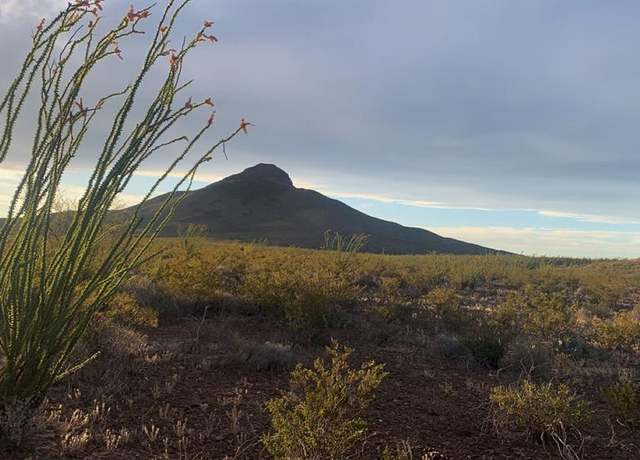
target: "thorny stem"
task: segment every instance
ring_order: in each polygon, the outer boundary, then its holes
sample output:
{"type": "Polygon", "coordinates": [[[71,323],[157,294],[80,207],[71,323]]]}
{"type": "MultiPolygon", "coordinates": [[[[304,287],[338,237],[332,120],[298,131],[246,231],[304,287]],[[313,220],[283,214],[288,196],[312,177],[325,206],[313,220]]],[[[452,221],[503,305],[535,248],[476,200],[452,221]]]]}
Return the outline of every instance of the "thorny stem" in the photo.
{"type": "Polygon", "coordinates": [[[184,136],[166,139],[168,132],[180,120],[213,103],[209,100],[176,107],[176,96],[191,84],[181,79],[184,62],[190,52],[203,41],[217,42],[216,38],[208,34],[209,22],[189,41],[184,41],[179,51],[169,48],[169,40],[177,17],[192,0],[169,0],[158,22],[146,55],[136,76],[124,89],[102,97],[91,107],[81,97],[87,80],[100,62],[123,57],[120,43],[143,33],[138,26],[151,15],[152,7],[136,11],[131,8],[116,27],[98,36],[103,0],[75,0],[48,24],[42,21],[35,30],[31,49],[0,103],[0,166],[10,154],[16,125],[29,95],[36,91],[39,106],[30,155],[23,175],[10,202],[7,217],[0,222],[0,408],[11,401],[40,402],[51,384],[83,365],[71,363],[71,354],[94,315],[138,264],[146,260],[148,247],[171,218],[176,207],[188,193],[177,193],[182,188],[189,190],[199,167],[211,159],[215,151],[232,139],[250,124],[242,120],[240,127],[202,153],[173,188],[154,214],[144,222],[138,212],[165,181],[197,146],[212,125],[213,117],[189,140],[184,136]],[[63,176],[82,148],[84,140],[98,113],[108,105],[116,112],[112,124],[97,157],[87,186],[62,237],[53,244],[51,226],[63,176]],[[150,188],[143,200],[114,231],[111,210],[117,195],[125,189],[142,163],[163,149],[177,146],[181,141],[186,143],[165,171],[150,188]],[[148,107],[142,110],[133,128],[128,128],[142,83],[155,65],[168,62],[167,74],[148,107]]]}

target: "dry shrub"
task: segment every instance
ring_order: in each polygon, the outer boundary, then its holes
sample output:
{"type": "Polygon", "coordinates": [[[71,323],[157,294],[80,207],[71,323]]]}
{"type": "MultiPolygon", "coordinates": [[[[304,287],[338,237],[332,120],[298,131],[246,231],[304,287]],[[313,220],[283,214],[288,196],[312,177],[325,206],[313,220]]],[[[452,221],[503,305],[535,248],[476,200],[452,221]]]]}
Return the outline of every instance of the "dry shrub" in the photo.
{"type": "Polygon", "coordinates": [[[42,432],[45,428],[46,422],[46,417],[43,410],[44,404],[35,408],[28,406],[26,402],[18,402],[5,405],[0,413],[0,452],[17,447],[21,446],[24,441],[33,438],[35,434],[42,432]]]}
{"type": "Polygon", "coordinates": [[[458,359],[468,361],[473,359],[472,353],[460,339],[454,336],[443,334],[438,334],[433,340],[431,344],[431,350],[436,354],[434,355],[448,359],[458,359]]]}
{"type": "Polygon", "coordinates": [[[537,384],[525,379],[518,385],[509,387],[501,386],[493,388],[490,397],[492,405],[492,420],[499,435],[512,430],[524,434],[529,438],[545,443],[551,441],[556,445],[563,456],[574,457],[575,451],[569,444],[570,437],[580,437],[580,428],[591,418],[591,412],[587,404],[581,400],[564,384],[554,385],[550,383],[537,384]]]}
{"type": "Polygon", "coordinates": [[[226,358],[223,364],[234,365],[240,365],[258,371],[278,371],[290,369],[294,366],[297,361],[297,355],[291,350],[291,346],[267,341],[268,342],[259,343],[237,339],[234,342],[234,352],[226,358]]]}
{"type": "Polygon", "coordinates": [[[107,319],[98,318],[91,325],[87,334],[75,352],[84,360],[88,357],[95,356],[88,365],[70,378],[71,384],[77,379],[85,379],[99,384],[91,390],[98,395],[104,392],[111,395],[121,393],[127,389],[132,378],[136,378],[142,370],[142,364],[150,351],[146,336],[127,327],[107,319]]]}
{"type": "Polygon", "coordinates": [[[430,449],[425,453],[421,455],[416,452],[407,441],[400,441],[393,447],[386,446],[384,451],[382,453],[381,460],[447,460],[446,456],[436,450],[430,449]]]}
{"type": "Polygon", "coordinates": [[[553,371],[554,355],[550,347],[546,344],[533,342],[525,338],[515,340],[508,345],[505,353],[500,362],[500,366],[503,368],[520,372],[522,376],[526,378],[547,379],[551,377],[553,371]]]}

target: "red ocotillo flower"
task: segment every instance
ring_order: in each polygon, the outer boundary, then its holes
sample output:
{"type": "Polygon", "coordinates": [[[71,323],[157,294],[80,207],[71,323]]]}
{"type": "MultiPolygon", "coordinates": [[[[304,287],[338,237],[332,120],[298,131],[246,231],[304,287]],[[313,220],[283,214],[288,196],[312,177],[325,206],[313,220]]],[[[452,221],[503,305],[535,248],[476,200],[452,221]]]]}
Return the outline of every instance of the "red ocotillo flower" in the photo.
{"type": "Polygon", "coordinates": [[[178,57],[175,53],[171,53],[170,58],[171,67],[173,68],[177,68],[179,64],[180,60],[179,55],[178,57]]]}
{"type": "Polygon", "coordinates": [[[244,119],[243,117],[241,120],[240,127],[240,129],[246,134],[248,134],[248,129],[247,131],[248,126],[252,126],[252,124],[244,119]]]}
{"type": "Polygon", "coordinates": [[[207,98],[202,102],[206,105],[211,106],[209,107],[214,107],[214,104],[211,97],[207,98]]]}
{"type": "Polygon", "coordinates": [[[116,43],[114,43],[115,48],[113,52],[120,60],[123,60],[122,51],[116,43]]]}
{"type": "Polygon", "coordinates": [[[135,21],[136,18],[137,20],[137,15],[132,4],[130,7],[127,13],[127,19],[130,21],[135,21]]]}
{"type": "Polygon", "coordinates": [[[148,17],[151,15],[150,14],[148,10],[136,11],[135,10],[132,4],[130,7],[128,11],[126,16],[129,21],[133,22],[139,19],[143,19],[148,17]]]}
{"type": "Polygon", "coordinates": [[[44,25],[46,21],[46,20],[44,17],[38,24],[36,28],[38,34],[39,33],[43,31],[43,29],[44,25]]]}

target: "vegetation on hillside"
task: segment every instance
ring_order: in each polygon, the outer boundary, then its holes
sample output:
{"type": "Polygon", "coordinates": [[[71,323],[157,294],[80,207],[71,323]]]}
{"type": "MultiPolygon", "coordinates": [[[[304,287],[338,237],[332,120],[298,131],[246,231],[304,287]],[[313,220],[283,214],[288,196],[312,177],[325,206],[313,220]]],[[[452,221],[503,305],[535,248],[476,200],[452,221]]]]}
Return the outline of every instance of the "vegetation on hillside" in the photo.
{"type": "MultiPolygon", "coordinates": [[[[160,239],[152,247],[162,255],[139,268],[113,301],[99,312],[100,323],[120,331],[159,337],[151,347],[166,347],[167,363],[196,369],[203,385],[239,373],[234,396],[225,396],[219,409],[230,415],[230,427],[215,425],[234,436],[216,444],[216,435],[192,431],[190,453],[212,448],[232,458],[252,458],[261,448],[261,439],[277,458],[327,458],[326,448],[369,458],[409,458],[445,458],[439,453],[408,435],[421,426],[406,427],[408,438],[378,438],[374,430],[365,436],[362,426],[374,424],[379,431],[406,390],[396,386],[414,372],[416,364],[394,364],[417,361],[422,367],[424,391],[437,391],[445,399],[456,397],[474,398],[477,418],[492,422],[476,428],[479,439],[497,439],[504,448],[528,438],[528,456],[578,458],[607,446],[613,429],[617,440],[607,454],[622,459],[637,451],[637,370],[640,360],[637,334],[640,268],[636,261],[578,261],[507,256],[382,256],[342,250],[349,245],[326,245],[328,249],[317,251],[236,243],[218,243],[190,235],[180,239],[160,239]],[[378,387],[384,397],[376,399],[368,410],[359,411],[349,383],[359,381],[346,366],[346,355],[331,349],[334,363],[328,367],[315,359],[333,338],[355,348],[355,364],[373,359],[386,364],[390,374],[378,387]],[[454,368],[468,375],[462,389],[449,382],[454,368]],[[269,392],[252,390],[252,378],[270,387],[269,392]],[[339,431],[312,431],[326,422],[339,431]],[[297,363],[302,363],[292,374],[289,388],[285,375],[297,363]],[[433,365],[450,369],[442,374],[428,370],[433,365]],[[387,408],[372,419],[377,404],[387,408]],[[180,330],[180,339],[166,339],[180,330]],[[277,391],[290,389],[279,398],[277,391]]],[[[174,406],[174,387],[185,371],[177,371],[152,388],[153,399],[174,406]]],[[[161,435],[151,441],[141,427],[127,426],[137,440],[146,439],[147,449],[158,454],[162,449],[161,435]]],[[[148,432],[151,423],[164,434],[169,427],[152,416],[145,423],[148,432]]],[[[178,439],[168,438],[168,452],[179,452],[178,439]]],[[[138,360],[150,360],[148,348],[138,360]]],[[[435,401],[413,401],[428,406],[435,401]]],[[[447,455],[457,457],[450,445],[447,455]]],[[[466,448],[459,439],[457,449],[466,448]]]]}

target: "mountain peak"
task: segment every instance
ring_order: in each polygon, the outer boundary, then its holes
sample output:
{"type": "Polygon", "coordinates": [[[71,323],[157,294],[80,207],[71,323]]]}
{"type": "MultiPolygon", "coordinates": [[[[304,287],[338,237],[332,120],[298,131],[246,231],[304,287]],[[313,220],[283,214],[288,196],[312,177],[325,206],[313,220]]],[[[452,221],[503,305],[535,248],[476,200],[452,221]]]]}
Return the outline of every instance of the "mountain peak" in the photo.
{"type": "MultiPolygon", "coordinates": [[[[478,254],[497,253],[494,250],[443,237],[423,229],[407,227],[370,216],[315,191],[295,187],[287,173],[273,164],[259,164],[198,190],[191,191],[177,209],[170,223],[164,230],[164,235],[179,235],[181,226],[189,224],[205,226],[209,237],[221,240],[250,241],[267,241],[274,245],[316,248],[321,246],[328,229],[344,235],[364,234],[369,236],[366,249],[371,252],[383,252],[391,254],[423,254],[431,252],[462,254],[478,254]]],[[[139,213],[143,219],[151,219],[167,195],[150,199],[139,213]]]]}
{"type": "Polygon", "coordinates": [[[293,187],[293,183],[290,177],[285,171],[273,164],[260,163],[246,169],[240,173],[230,177],[224,180],[232,179],[235,181],[241,180],[253,182],[256,181],[267,181],[277,183],[289,187],[293,187]]]}

